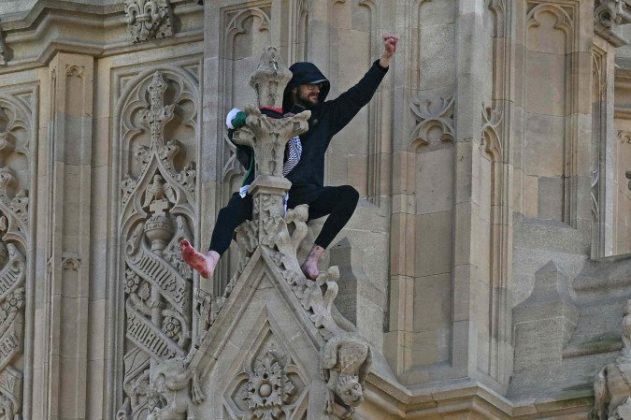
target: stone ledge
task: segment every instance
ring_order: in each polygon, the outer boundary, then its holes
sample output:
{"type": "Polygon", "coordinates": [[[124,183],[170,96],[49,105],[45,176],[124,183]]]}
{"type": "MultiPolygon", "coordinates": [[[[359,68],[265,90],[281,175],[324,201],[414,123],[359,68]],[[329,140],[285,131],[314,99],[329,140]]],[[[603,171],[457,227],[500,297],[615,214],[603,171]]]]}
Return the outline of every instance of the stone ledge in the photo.
{"type": "Polygon", "coordinates": [[[512,418],[525,419],[569,415],[585,415],[592,409],[593,397],[591,389],[579,389],[567,392],[553,399],[544,398],[512,401],[500,395],[476,381],[470,380],[453,381],[442,386],[437,385],[411,390],[400,384],[380,376],[380,372],[372,372],[367,379],[366,405],[358,410],[358,414],[365,414],[367,419],[379,409],[379,418],[386,419],[404,418],[411,419],[433,418],[458,414],[475,414],[496,419],[507,419],[512,418]]]}
{"type": "Polygon", "coordinates": [[[190,0],[171,0],[174,14],[181,23],[177,32],[171,37],[134,44],[128,31],[123,2],[106,6],[85,5],[57,0],[44,0],[38,2],[29,12],[6,15],[0,15],[0,29],[6,45],[11,52],[11,58],[6,66],[0,66],[0,74],[15,72],[47,65],[54,54],[60,51],[85,54],[100,57],[138,51],[203,40],[203,8],[190,0]]]}

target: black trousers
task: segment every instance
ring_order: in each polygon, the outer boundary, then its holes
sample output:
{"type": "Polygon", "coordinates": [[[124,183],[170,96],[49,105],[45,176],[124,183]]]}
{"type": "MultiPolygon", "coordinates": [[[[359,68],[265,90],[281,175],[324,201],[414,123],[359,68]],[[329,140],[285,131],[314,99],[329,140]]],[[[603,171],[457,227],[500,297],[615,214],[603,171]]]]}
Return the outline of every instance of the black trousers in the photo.
{"type": "MultiPolygon", "coordinates": [[[[309,188],[303,188],[299,187],[290,189],[288,207],[292,208],[301,204],[309,204],[309,220],[315,219],[329,215],[315,241],[315,245],[327,248],[335,237],[346,224],[354,212],[360,195],[352,186],[344,185],[342,186],[332,186],[309,188]]],[[[238,226],[246,220],[251,220],[253,205],[252,197],[248,194],[242,199],[238,192],[233,194],[226,207],[222,208],[219,212],[216,224],[211,238],[210,249],[221,255],[227,250],[233,237],[234,231],[238,226]]]]}

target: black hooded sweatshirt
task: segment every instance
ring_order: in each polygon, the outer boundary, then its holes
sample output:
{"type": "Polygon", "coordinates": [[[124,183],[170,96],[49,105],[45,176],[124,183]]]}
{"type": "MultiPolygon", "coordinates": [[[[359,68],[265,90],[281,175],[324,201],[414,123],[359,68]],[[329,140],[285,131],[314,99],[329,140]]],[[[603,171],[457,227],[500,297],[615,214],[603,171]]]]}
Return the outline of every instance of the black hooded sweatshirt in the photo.
{"type": "Polygon", "coordinates": [[[285,89],[283,99],[283,111],[297,114],[306,109],[293,103],[291,90],[302,84],[321,84],[318,104],[308,108],[311,112],[308,131],[300,136],[302,147],[302,154],[299,162],[293,170],[286,176],[292,183],[292,191],[289,196],[290,203],[298,198],[301,202],[308,203],[315,199],[323,186],[325,153],[333,136],[348,124],[361,108],[369,102],[389,68],[382,68],[376,60],[367,72],[359,82],[334,100],[324,101],[330,90],[330,83],[313,63],[301,62],[293,64],[290,68],[293,74],[292,78],[285,89]]]}

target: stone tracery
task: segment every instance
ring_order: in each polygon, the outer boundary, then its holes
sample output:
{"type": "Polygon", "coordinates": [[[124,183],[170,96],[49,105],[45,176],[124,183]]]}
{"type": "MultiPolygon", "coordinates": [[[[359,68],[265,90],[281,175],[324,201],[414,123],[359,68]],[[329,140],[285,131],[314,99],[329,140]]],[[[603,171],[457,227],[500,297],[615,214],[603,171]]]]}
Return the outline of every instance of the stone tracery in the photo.
{"type": "Polygon", "coordinates": [[[22,356],[24,347],[25,295],[27,277],[27,261],[26,254],[30,240],[29,223],[29,207],[28,192],[31,184],[27,170],[30,158],[30,133],[32,129],[28,114],[17,101],[9,97],[0,96],[0,406],[3,413],[8,419],[20,415],[22,408],[22,385],[23,375],[19,360],[22,356]]]}
{"type": "Polygon", "coordinates": [[[165,402],[154,397],[150,376],[150,368],[157,363],[185,357],[194,338],[193,323],[193,273],[182,260],[179,251],[179,242],[183,239],[192,240],[191,224],[195,214],[195,202],[196,174],[194,162],[187,152],[187,146],[172,138],[165,138],[168,125],[178,116],[177,125],[186,125],[197,114],[187,115],[184,103],[195,100],[195,89],[172,72],[157,71],[140,81],[129,102],[123,108],[123,141],[133,140],[135,147],[133,159],[129,159],[121,184],[121,196],[122,211],[120,221],[126,240],[124,253],[123,282],[126,314],[124,372],[125,401],[118,414],[119,418],[142,418],[165,402]]]}

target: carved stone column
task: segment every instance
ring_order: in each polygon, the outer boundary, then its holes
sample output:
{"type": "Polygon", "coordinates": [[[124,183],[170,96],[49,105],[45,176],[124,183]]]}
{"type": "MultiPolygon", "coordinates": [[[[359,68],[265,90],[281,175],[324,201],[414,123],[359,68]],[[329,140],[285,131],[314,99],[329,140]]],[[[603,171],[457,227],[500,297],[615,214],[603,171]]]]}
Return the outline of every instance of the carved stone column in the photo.
{"type": "MultiPolygon", "coordinates": [[[[284,196],[291,186],[290,182],[282,176],[283,161],[285,146],[290,139],[307,131],[310,112],[306,111],[291,117],[279,119],[273,119],[262,114],[258,107],[250,105],[244,109],[247,115],[246,126],[235,132],[233,139],[235,143],[253,147],[256,161],[255,169],[257,176],[251,187],[250,192],[254,199],[253,221],[258,243],[271,246],[275,237],[282,225],[285,211],[284,206],[284,196]]],[[[281,61],[278,49],[269,46],[262,56],[256,72],[251,76],[250,84],[256,91],[259,107],[281,107],[284,87],[292,75],[281,61]]]]}

